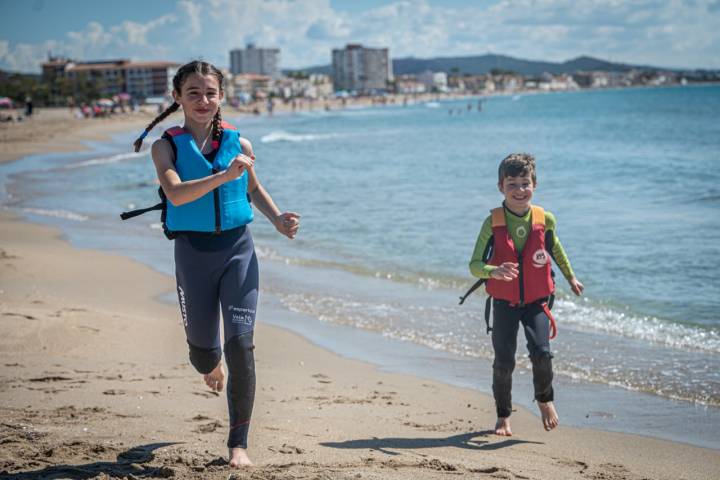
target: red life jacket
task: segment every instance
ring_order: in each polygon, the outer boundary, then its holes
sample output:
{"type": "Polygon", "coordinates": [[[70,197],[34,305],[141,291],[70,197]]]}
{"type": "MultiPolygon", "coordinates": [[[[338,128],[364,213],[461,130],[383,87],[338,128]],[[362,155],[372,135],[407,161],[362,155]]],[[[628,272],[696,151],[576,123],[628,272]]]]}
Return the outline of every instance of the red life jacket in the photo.
{"type": "Polygon", "coordinates": [[[551,257],[545,249],[545,215],[543,207],[532,206],[531,220],[532,226],[523,250],[522,255],[518,253],[507,228],[505,217],[504,207],[492,209],[493,252],[488,264],[498,266],[506,262],[519,263],[519,276],[512,281],[506,281],[489,278],[486,284],[487,294],[495,298],[508,301],[513,305],[526,305],[551,295],[554,291],[554,282],[551,275],[551,257]]]}

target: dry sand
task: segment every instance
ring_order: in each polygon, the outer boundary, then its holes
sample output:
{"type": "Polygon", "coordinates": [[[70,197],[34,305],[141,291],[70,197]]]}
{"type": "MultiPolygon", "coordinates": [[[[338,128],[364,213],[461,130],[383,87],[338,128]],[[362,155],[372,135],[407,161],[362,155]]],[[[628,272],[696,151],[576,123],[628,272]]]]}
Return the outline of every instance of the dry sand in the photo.
{"type": "Polygon", "coordinates": [[[264,325],[261,303],[256,334],[258,387],[250,439],[250,454],[257,466],[233,473],[224,461],[227,421],[225,397],[210,392],[188,363],[186,345],[177,309],[156,300],[159,295],[175,290],[173,280],[127,258],[70,247],[55,229],[21,222],[5,213],[0,216],[0,478],[135,478],[360,479],[493,478],[516,479],[717,479],[720,461],[717,451],[643,437],[562,426],[547,434],[536,416],[520,408],[512,417],[515,436],[506,439],[491,434],[495,414],[491,397],[412,376],[383,373],[370,365],[334,355],[287,331],[264,325]]]}
{"type": "Polygon", "coordinates": [[[68,109],[55,109],[41,108],[36,110],[31,118],[21,122],[0,123],[0,163],[15,160],[27,155],[56,151],[61,152],[78,151],[84,149],[83,140],[106,140],[110,134],[119,132],[136,131],[139,135],[144,128],[155,116],[147,110],[133,114],[120,114],[105,118],[81,119],[75,118],[68,109]]]}

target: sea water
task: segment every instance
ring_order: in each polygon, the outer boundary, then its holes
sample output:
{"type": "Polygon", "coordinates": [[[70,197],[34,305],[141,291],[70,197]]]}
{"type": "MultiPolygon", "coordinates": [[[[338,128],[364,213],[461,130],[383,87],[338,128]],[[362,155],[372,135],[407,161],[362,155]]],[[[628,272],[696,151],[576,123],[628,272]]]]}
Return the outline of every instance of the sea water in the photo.
{"type": "MultiPolygon", "coordinates": [[[[497,166],[511,152],[530,152],[537,158],[538,184],[533,202],[556,214],[558,235],[586,292],[582,298],[574,297],[558,271],[558,296],[554,310],[560,334],[552,343],[557,382],[574,392],[566,401],[586,403],[569,409],[578,424],[593,416],[617,418],[599,427],[644,433],[720,448],[720,386],[720,244],[720,86],[699,87],[613,90],[495,97],[472,99],[257,117],[228,118],[253,142],[258,176],[281,209],[301,213],[303,226],[294,242],[280,236],[260,213],[251,227],[261,261],[263,291],[272,296],[274,309],[291,310],[310,337],[341,353],[355,352],[357,345],[339,338],[359,329],[383,345],[388,341],[409,353],[402,363],[412,370],[417,347],[439,360],[430,368],[418,359],[414,369],[488,392],[487,379],[472,376],[481,368],[487,376],[493,351],[483,321],[484,295],[478,292],[458,307],[458,298],[472,283],[467,267],[482,221],[503,199],[497,188],[497,166]],[[682,436],[680,422],[669,418],[685,416],[707,430],[682,436]],[[662,418],[628,425],[649,411],[662,418]]],[[[135,257],[169,274],[173,271],[170,245],[162,236],[157,213],[121,223],[118,212],[157,203],[155,174],[148,152],[130,153],[133,134],[117,135],[112,142],[90,143],[91,152],[35,156],[0,167],[5,207],[28,218],[60,226],[78,245],[106,249],[135,257]]],[[[517,376],[530,378],[523,340],[519,340],[517,376]]],[[[393,357],[368,347],[367,359],[389,366],[393,357]]]]}

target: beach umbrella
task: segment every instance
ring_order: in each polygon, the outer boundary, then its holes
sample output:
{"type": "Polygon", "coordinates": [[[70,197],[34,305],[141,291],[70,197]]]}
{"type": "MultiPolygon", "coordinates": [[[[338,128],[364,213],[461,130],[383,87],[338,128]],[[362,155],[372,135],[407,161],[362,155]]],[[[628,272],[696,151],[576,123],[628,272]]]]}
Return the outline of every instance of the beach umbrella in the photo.
{"type": "Polygon", "coordinates": [[[120,93],[116,96],[122,101],[127,101],[131,100],[131,96],[129,93],[121,92],[123,93],[120,93]]]}
{"type": "Polygon", "coordinates": [[[13,108],[13,103],[11,99],[7,97],[0,97],[0,107],[7,108],[13,108]]]}
{"type": "Polygon", "coordinates": [[[96,103],[100,106],[108,106],[110,107],[114,105],[114,103],[111,99],[105,98],[100,98],[96,103]]]}

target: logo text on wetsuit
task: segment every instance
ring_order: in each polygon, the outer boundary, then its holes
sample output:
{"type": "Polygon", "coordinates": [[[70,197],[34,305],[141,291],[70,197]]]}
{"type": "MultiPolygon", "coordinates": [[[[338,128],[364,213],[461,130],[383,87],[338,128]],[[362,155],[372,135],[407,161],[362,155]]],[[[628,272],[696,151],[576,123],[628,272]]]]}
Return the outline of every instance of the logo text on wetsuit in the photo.
{"type": "Polygon", "coordinates": [[[256,314],[255,310],[237,306],[229,305],[228,307],[228,311],[232,312],[232,323],[238,323],[248,325],[252,325],[256,314]]]}
{"type": "Polygon", "coordinates": [[[183,325],[187,328],[188,323],[187,318],[187,314],[185,298],[184,292],[181,286],[179,285],[178,284],[177,291],[178,289],[179,302],[183,321],[183,325]]]}

